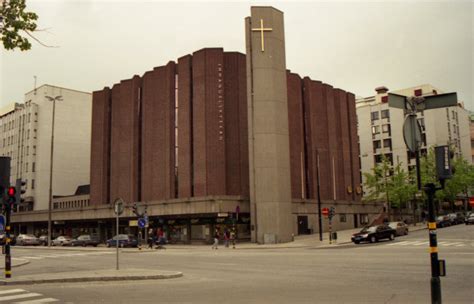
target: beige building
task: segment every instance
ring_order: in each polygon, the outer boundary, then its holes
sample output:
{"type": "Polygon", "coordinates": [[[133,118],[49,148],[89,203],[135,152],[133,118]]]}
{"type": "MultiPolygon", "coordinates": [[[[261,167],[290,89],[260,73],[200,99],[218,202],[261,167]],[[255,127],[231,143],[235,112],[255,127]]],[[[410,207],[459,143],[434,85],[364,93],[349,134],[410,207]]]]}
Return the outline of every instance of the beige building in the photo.
{"type": "Polygon", "coordinates": [[[11,184],[14,184],[16,179],[23,179],[26,183],[25,201],[17,211],[42,210],[48,209],[50,178],[50,169],[53,102],[48,99],[57,97],[55,108],[53,176],[52,196],[62,196],[74,194],[79,185],[89,184],[90,174],[90,147],[91,117],[91,94],[69,89],[49,85],[45,85],[25,94],[24,104],[15,103],[5,108],[0,113],[0,155],[11,157],[11,184]]]}
{"type": "MultiPolygon", "coordinates": [[[[356,102],[358,121],[358,130],[360,146],[361,172],[369,172],[374,165],[380,161],[383,154],[395,164],[401,162],[406,170],[415,166],[415,155],[407,150],[403,137],[403,130],[404,114],[402,109],[389,108],[387,101],[388,89],[384,87],[379,87],[375,96],[360,98],[356,102]]],[[[422,128],[422,142],[421,153],[426,154],[429,147],[439,145],[450,145],[455,147],[456,155],[471,161],[471,149],[469,139],[469,113],[459,102],[458,106],[428,110],[418,114],[418,120],[422,128]]],[[[406,96],[425,96],[444,93],[428,84],[390,92],[406,96]]]]}

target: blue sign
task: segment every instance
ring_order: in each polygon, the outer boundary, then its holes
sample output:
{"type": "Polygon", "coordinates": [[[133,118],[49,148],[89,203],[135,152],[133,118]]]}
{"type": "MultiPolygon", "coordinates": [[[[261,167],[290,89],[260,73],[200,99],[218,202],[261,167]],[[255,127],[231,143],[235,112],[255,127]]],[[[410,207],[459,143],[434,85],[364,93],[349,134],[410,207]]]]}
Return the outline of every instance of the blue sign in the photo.
{"type": "Polygon", "coordinates": [[[139,218],[138,221],[138,227],[142,229],[143,227],[144,229],[147,223],[147,221],[143,218],[139,218]]]}
{"type": "Polygon", "coordinates": [[[5,216],[1,215],[0,216],[0,233],[4,233],[5,231],[5,222],[6,224],[5,216]]]}

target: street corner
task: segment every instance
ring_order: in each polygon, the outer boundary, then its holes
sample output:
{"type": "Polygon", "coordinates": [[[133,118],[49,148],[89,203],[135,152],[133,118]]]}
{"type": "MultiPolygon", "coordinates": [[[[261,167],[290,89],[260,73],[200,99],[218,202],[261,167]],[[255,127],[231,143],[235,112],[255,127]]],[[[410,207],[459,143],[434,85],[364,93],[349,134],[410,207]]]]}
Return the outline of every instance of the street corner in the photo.
{"type": "Polygon", "coordinates": [[[4,279],[0,280],[0,285],[28,285],[37,284],[60,283],[92,282],[119,281],[157,280],[179,278],[183,276],[183,272],[175,271],[156,271],[148,269],[121,269],[119,270],[101,270],[89,271],[69,272],[53,273],[29,275],[24,275],[9,279],[4,279]]]}

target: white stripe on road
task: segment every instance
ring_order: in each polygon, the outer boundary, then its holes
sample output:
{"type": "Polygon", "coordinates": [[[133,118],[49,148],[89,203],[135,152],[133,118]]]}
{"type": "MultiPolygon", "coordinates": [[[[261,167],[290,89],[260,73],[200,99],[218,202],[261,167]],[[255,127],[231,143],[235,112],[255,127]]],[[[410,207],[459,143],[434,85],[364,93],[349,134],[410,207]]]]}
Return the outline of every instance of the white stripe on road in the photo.
{"type": "Polygon", "coordinates": [[[426,241],[416,241],[418,242],[414,242],[410,245],[418,246],[423,245],[427,245],[430,243],[426,241]]]}
{"type": "Polygon", "coordinates": [[[4,301],[15,300],[15,299],[28,298],[33,297],[42,296],[41,294],[37,293],[25,293],[27,294],[23,294],[8,296],[0,297],[0,302],[4,301]]]}
{"type": "Polygon", "coordinates": [[[0,291],[0,295],[14,293],[23,292],[26,290],[20,289],[10,289],[12,290],[8,290],[0,291]]]}
{"type": "Polygon", "coordinates": [[[464,247],[465,245],[466,244],[462,244],[462,243],[458,245],[454,245],[457,247],[464,247]]]}
{"type": "Polygon", "coordinates": [[[411,242],[405,241],[401,241],[403,242],[399,242],[388,244],[388,246],[402,245],[406,245],[411,242]]]}
{"type": "Polygon", "coordinates": [[[44,259],[41,257],[35,257],[25,256],[21,256],[21,258],[26,259],[44,259]]]}
{"type": "Polygon", "coordinates": [[[46,303],[57,302],[58,300],[59,299],[49,298],[44,298],[42,299],[34,300],[18,302],[14,302],[17,304],[35,304],[46,303]]]}

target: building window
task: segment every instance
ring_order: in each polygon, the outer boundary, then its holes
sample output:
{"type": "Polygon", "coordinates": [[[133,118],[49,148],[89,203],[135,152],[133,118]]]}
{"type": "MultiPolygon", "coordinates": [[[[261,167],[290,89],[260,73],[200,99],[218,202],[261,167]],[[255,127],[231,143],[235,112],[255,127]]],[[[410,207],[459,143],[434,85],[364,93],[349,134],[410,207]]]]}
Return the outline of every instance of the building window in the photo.
{"type": "Polygon", "coordinates": [[[389,133],[390,136],[391,131],[390,133],[391,128],[390,130],[390,124],[386,124],[382,125],[382,132],[385,133],[389,133]]]}
{"type": "Polygon", "coordinates": [[[371,112],[371,120],[374,121],[379,119],[379,112],[377,111],[375,112],[371,112]]]}
{"type": "Polygon", "coordinates": [[[390,116],[389,110],[387,108],[386,110],[382,110],[381,113],[381,115],[382,119],[387,118],[391,117],[390,116]]]}
{"type": "Polygon", "coordinates": [[[30,123],[31,113],[28,113],[28,123],[30,123]]]}
{"type": "Polygon", "coordinates": [[[344,222],[345,224],[346,220],[346,214],[345,213],[341,213],[339,216],[340,221],[341,223],[344,222]]]}
{"type": "Polygon", "coordinates": [[[32,172],[35,172],[35,162],[33,162],[32,165],[32,172]]]}
{"type": "Polygon", "coordinates": [[[376,151],[376,150],[381,148],[381,140],[377,140],[373,141],[373,151],[375,155],[376,151]]]}
{"type": "Polygon", "coordinates": [[[392,146],[391,143],[392,143],[391,139],[384,139],[383,142],[384,148],[390,148],[391,150],[392,146]]]}
{"type": "Polygon", "coordinates": [[[28,163],[27,161],[25,168],[25,172],[28,172],[28,163]]]}
{"type": "Polygon", "coordinates": [[[380,132],[380,127],[378,126],[372,126],[372,134],[379,134],[380,132]]]}
{"type": "Polygon", "coordinates": [[[417,89],[415,90],[414,91],[414,95],[417,96],[421,96],[422,94],[422,89],[417,89]]]}
{"type": "Polygon", "coordinates": [[[31,189],[34,189],[35,187],[35,181],[36,180],[32,179],[31,184],[31,189]]]}

